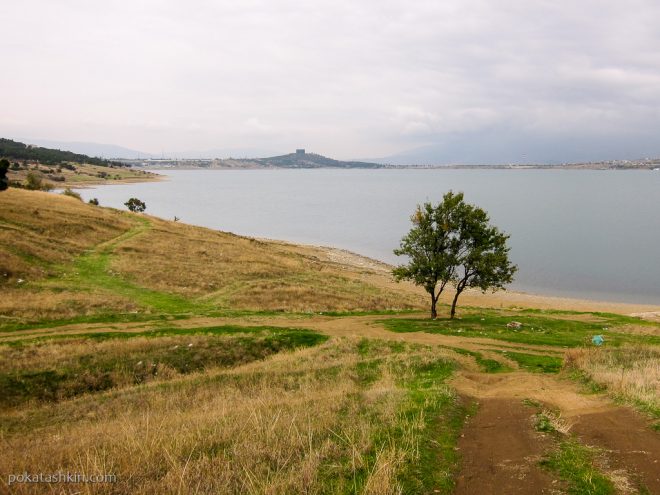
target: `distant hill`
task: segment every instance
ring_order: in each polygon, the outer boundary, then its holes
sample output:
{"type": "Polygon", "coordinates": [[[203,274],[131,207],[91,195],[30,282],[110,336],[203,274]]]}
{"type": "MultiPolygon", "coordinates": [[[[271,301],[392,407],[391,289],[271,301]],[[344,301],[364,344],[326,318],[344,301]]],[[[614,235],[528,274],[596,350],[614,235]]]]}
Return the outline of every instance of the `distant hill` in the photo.
{"type": "Polygon", "coordinates": [[[37,161],[42,164],[53,165],[69,162],[83,164],[89,164],[101,166],[124,166],[124,164],[99,158],[95,158],[84,154],[78,154],[73,152],[30,145],[4,138],[0,138],[0,158],[6,158],[10,160],[30,160],[37,161]]]}
{"type": "Polygon", "coordinates": [[[284,155],[265,158],[247,160],[247,161],[259,163],[268,167],[291,168],[381,168],[382,165],[370,162],[352,161],[341,161],[333,159],[314,153],[297,152],[284,155]]]}
{"type": "Polygon", "coordinates": [[[31,139],[20,139],[30,144],[41,146],[46,148],[57,149],[85,155],[107,159],[123,158],[126,159],[151,158],[156,158],[157,155],[144,152],[112,144],[74,141],[76,142],[50,140],[44,139],[31,139]]]}

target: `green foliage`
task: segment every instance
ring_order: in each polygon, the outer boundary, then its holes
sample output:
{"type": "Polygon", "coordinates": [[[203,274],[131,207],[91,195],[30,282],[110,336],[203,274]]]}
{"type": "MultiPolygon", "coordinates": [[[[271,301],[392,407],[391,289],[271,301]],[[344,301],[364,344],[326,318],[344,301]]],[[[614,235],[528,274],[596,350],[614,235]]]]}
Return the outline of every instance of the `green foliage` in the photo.
{"type": "Polygon", "coordinates": [[[88,202],[89,204],[97,206],[99,205],[99,200],[96,198],[91,198],[88,202]]]}
{"type": "Polygon", "coordinates": [[[518,268],[509,261],[508,254],[510,249],[507,245],[508,235],[500,232],[498,228],[489,224],[489,217],[483,209],[472,205],[464,204],[461,208],[459,234],[460,239],[457,260],[459,266],[457,270],[458,274],[454,280],[456,291],[452,304],[450,316],[454,318],[457,301],[461,293],[467,288],[477,288],[482,291],[503,289],[505,285],[513,281],[513,276],[518,268]]]}
{"type": "Polygon", "coordinates": [[[535,424],[534,426],[537,431],[547,433],[556,433],[557,431],[553,425],[551,419],[546,415],[542,413],[537,413],[535,419],[535,424]]]}
{"type": "Polygon", "coordinates": [[[467,288],[477,288],[483,291],[503,289],[506,284],[510,283],[517,268],[509,260],[507,242],[509,236],[500,232],[498,228],[490,225],[487,213],[482,209],[464,202],[463,193],[454,194],[451,190],[443,196],[443,201],[435,206],[428,202],[419,206],[411,218],[413,226],[407,235],[403,237],[399,248],[393,252],[397,255],[406,255],[409,259],[408,264],[396,267],[392,273],[397,280],[410,280],[423,287],[431,296],[431,318],[437,317],[436,302],[448,283],[452,283],[457,290],[451,308],[451,319],[454,315],[458,297],[467,288]]]}
{"type": "Polygon", "coordinates": [[[72,197],[82,201],[82,198],[80,194],[74,191],[70,188],[66,188],[62,193],[64,195],[72,197]]]}
{"type": "Polygon", "coordinates": [[[437,314],[436,307],[437,301],[447,284],[455,279],[459,258],[460,247],[459,229],[461,222],[463,199],[463,193],[454,194],[450,191],[444,195],[442,202],[435,206],[430,203],[425,203],[417,208],[411,219],[413,226],[407,235],[402,238],[399,248],[393,251],[398,256],[407,256],[409,260],[408,264],[396,267],[393,271],[394,277],[398,280],[409,280],[422,287],[431,295],[431,317],[435,318],[437,314]]]}
{"type": "Polygon", "coordinates": [[[27,173],[25,188],[31,190],[49,190],[53,187],[44,181],[42,175],[35,171],[31,171],[27,173]]]}
{"type": "Polygon", "coordinates": [[[6,175],[10,165],[8,160],[2,159],[0,162],[0,191],[6,190],[9,186],[7,175],[6,175]]]}
{"type": "Polygon", "coordinates": [[[146,204],[137,198],[131,198],[125,203],[124,203],[131,212],[144,212],[146,209],[146,204]]]}

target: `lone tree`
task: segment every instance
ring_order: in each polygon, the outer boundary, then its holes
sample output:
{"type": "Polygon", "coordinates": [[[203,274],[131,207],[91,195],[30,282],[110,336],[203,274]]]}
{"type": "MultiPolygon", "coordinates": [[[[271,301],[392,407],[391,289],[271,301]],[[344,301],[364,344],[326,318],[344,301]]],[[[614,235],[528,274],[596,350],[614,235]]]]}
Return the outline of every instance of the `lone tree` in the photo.
{"type": "Polygon", "coordinates": [[[443,202],[434,207],[431,203],[425,203],[417,208],[411,219],[413,226],[407,235],[402,238],[400,248],[393,251],[398,256],[407,255],[410,263],[394,268],[393,273],[396,280],[411,280],[417,285],[422,286],[429,294],[431,298],[431,318],[437,318],[436,304],[441,294],[449,282],[454,279],[456,270],[459,238],[457,234],[459,225],[459,216],[463,203],[463,193],[455,194],[451,191],[443,196],[443,202]]]}
{"type": "Polygon", "coordinates": [[[454,193],[450,191],[443,196],[443,201],[434,207],[430,202],[419,207],[411,218],[413,225],[410,231],[401,241],[400,248],[395,250],[394,254],[408,256],[409,262],[394,269],[393,274],[397,280],[410,280],[423,287],[431,295],[431,318],[437,318],[436,306],[440,295],[449,283],[455,286],[456,292],[452,304],[450,317],[454,319],[457,302],[461,293],[468,287],[475,287],[485,291],[503,289],[504,285],[512,281],[516,268],[508,259],[509,248],[505,245],[509,236],[490,225],[487,213],[481,208],[465,203],[463,193],[454,193]]]}
{"type": "Polygon", "coordinates": [[[10,164],[8,160],[2,159],[0,162],[0,191],[4,191],[4,190],[8,189],[9,183],[7,176],[7,172],[10,164]]]}
{"type": "Polygon", "coordinates": [[[459,248],[456,273],[453,282],[456,291],[452,302],[450,318],[454,318],[458,299],[461,293],[468,287],[477,288],[484,292],[488,290],[497,291],[513,281],[513,277],[518,268],[509,261],[509,248],[506,243],[510,236],[500,231],[497,227],[490,225],[488,214],[482,209],[473,205],[466,204],[463,209],[459,231],[459,248]]]}
{"type": "Polygon", "coordinates": [[[132,212],[144,212],[146,209],[146,204],[137,198],[131,198],[125,203],[124,203],[127,208],[132,212]]]}

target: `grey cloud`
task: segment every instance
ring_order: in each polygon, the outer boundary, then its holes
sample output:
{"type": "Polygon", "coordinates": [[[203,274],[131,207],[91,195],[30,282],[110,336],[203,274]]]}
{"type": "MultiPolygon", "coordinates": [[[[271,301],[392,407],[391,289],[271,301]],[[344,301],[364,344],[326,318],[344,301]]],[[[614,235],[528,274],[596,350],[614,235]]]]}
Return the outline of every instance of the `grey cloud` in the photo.
{"type": "Polygon", "coordinates": [[[0,53],[11,74],[0,81],[3,113],[0,134],[10,136],[36,136],[58,140],[107,142],[147,151],[196,149],[265,148],[286,151],[299,146],[342,158],[392,155],[411,149],[433,150],[437,161],[450,157],[479,157],[471,140],[478,136],[517,157],[532,140],[538,160],[554,160],[557,154],[549,150],[564,146],[568,159],[595,152],[600,141],[609,153],[660,154],[646,136],[660,130],[660,6],[652,0],[636,0],[626,3],[599,0],[569,1],[468,0],[403,2],[399,0],[363,1],[248,0],[243,2],[119,1],[104,2],[24,0],[0,5],[5,31],[0,42],[0,53]]]}

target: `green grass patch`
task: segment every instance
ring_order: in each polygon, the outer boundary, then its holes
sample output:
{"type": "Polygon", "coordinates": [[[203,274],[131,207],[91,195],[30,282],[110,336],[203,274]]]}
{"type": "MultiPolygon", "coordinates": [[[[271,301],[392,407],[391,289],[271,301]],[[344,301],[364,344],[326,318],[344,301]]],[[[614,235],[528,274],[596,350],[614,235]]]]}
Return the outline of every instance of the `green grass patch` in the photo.
{"type": "Polygon", "coordinates": [[[463,355],[468,355],[474,358],[476,362],[484,372],[489,373],[509,372],[513,370],[510,367],[503,363],[494,359],[484,358],[481,353],[461,348],[446,346],[439,346],[448,349],[463,355]]]}
{"type": "Polygon", "coordinates": [[[595,450],[582,445],[574,439],[568,439],[561,442],[557,450],[553,451],[540,465],[555,472],[569,484],[568,493],[578,495],[609,495],[615,493],[614,487],[611,481],[594,466],[594,460],[597,454],[595,450]]]}
{"type": "Polygon", "coordinates": [[[14,332],[30,330],[35,330],[43,328],[55,328],[70,325],[85,324],[108,323],[122,323],[145,322],[159,320],[165,321],[175,319],[184,319],[188,317],[187,315],[172,315],[158,314],[136,313],[123,313],[113,312],[111,313],[100,313],[92,315],[83,315],[70,318],[54,319],[42,319],[37,321],[25,322],[16,322],[0,324],[0,331],[5,332],[14,332]]]}
{"type": "Polygon", "coordinates": [[[0,389],[4,391],[0,398],[0,408],[14,407],[30,400],[45,401],[56,401],[87,393],[103,391],[114,387],[129,386],[155,379],[165,379],[214,367],[231,367],[262,359],[282,351],[317,345],[327,340],[326,336],[308,330],[262,327],[223,326],[191,329],[165,329],[135,333],[113,332],[83,336],[60,336],[68,340],[52,339],[28,345],[13,346],[5,351],[3,369],[0,373],[0,389]],[[57,346],[61,358],[49,361],[45,368],[12,369],[11,361],[23,361],[35,352],[35,346],[57,346]],[[147,337],[154,340],[143,346],[118,350],[97,346],[110,339],[132,339],[137,337],[147,337]],[[89,347],[89,351],[67,358],[67,348],[82,341],[95,340],[89,347]]]}
{"type": "Polygon", "coordinates": [[[371,417],[370,421],[381,426],[377,428],[371,440],[370,450],[361,456],[361,466],[357,467],[351,458],[346,457],[321,469],[325,493],[350,494],[363,492],[370,474],[374,470],[380,454],[395,446],[405,453],[405,460],[397,469],[397,482],[405,494],[451,493],[454,486],[454,475],[458,468],[458,455],[455,449],[469,407],[464,405],[445,383],[454,370],[454,364],[445,358],[423,359],[417,354],[424,346],[374,340],[362,339],[356,348],[359,359],[355,366],[355,381],[363,391],[367,391],[386,369],[405,393],[395,417],[381,417],[376,413],[372,403],[359,394],[354,397],[361,404],[359,414],[371,417]]]}
{"type": "Polygon", "coordinates": [[[72,269],[72,273],[64,279],[77,287],[91,286],[97,289],[102,289],[129,299],[141,306],[157,312],[173,314],[178,313],[200,313],[212,310],[215,306],[209,303],[201,302],[173,294],[144,288],[137,285],[116,273],[110,269],[111,253],[107,252],[94,252],[79,257],[75,262],[72,269]]]}
{"type": "Polygon", "coordinates": [[[405,494],[440,493],[448,494],[453,491],[455,484],[454,478],[459,466],[459,457],[455,447],[466,417],[473,411],[471,407],[462,403],[443,383],[451,376],[454,367],[453,363],[440,359],[434,362],[418,366],[413,380],[405,385],[409,391],[409,405],[404,414],[411,419],[422,414],[426,425],[422,436],[419,440],[419,458],[413,462],[408,463],[398,478],[405,494]]]}
{"type": "Polygon", "coordinates": [[[546,415],[542,413],[537,413],[535,419],[535,423],[534,425],[536,430],[540,432],[551,433],[556,433],[557,431],[553,425],[551,419],[546,415]]]}
{"type": "MultiPolygon", "coordinates": [[[[43,319],[35,321],[25,322],[0,323],[0,332],[13,332],[42,329],[81,324],[151,322],[155,321],[166,323],[167,321],[188,319],[193,315],[187,314],[180,314],[135,312],[129,313],[113,312],[109,313],[99,313],[92,315],[83,315],[70,318],[58,319],[43,319]]],[[[235,318],[266,317],[275,317],[298,318],[302,320],[309,319],[314,314],[306,313],[287,312],[276,310],[266,310],[260,311],[248,310],[214,309],[209,311],[204,311],[194,314],[198,316],[235,318]]]]}
{"type": "Polygon", "coordinates": [[[507,351],[493,351],[498,352],[516,362],[523,369],[534,372],[547,373],[557,373],[561,370],[563,363],[563,359],[559,357],[543,355],[522,353],[507,351]]]}
{"type": "Polygon", "coordinates": [[[522,404],[528,407],[530,407],[538,409],[542,407],[541,403],[533,399],[526,398],[522,400],[522,404]]]}
{"type": "MultiPolygon", "coordinates": [[[[546,314],[535,312],[520,312],[512,315],[504,311],[482,310],[478,312],[467,314],[458,319],[439,318],[435,320],[404,318],[392,318],[379,321],[388,329],[395,332],[424,332],[472,338],[477,337],[485,337],[505,341],[524,344],[573,347],[584,345],[591,345],[591,338],[598,334],[603,335],[607,346],[618,346],[624,343],[637,343],[660,344],[660,335],[643,335],[620,332],[616,332],[616,326],[633,323],[649,326],[649,322],[639,323],[643,320],[618,315],[598,314],[595,322],[589,319],[591,314],[560,313],[546,314]],[[513,321],[522,323],[521,328],[508,328],[507,324],[513,321]]],[[[660,325],[650,323],[656,326],[660,329],[660,325]]]]}
{"type": "Polygon", "coordinates": [[[112,339],[129,339],[141,337],[154,338],[172,336],[197,335],[206,335],[211,336],[241,334],[268,334],[276,336],[280,339],[289,341],[293,343],[298,342],[302,345],[315,345],[328,339],[328,337],[310,330],[299,328],[260,326],[221,325],[217,326],[184,328],[176,327],[160,327],[136,332],[128,331],[112,331],[52,334],[35,337],[26,336],[25,339],[0,342],[0,346],[4,345],[14,347],[18,347],[50,341],[60,341],[69,342],[85,340],[91,340],[99,342],[112,339]]]}
{"type": "Polygon", "coordinates": [[[569,368],[568,376],[573,380],[579,383],[582,387],[582,393],[593,394],[604,392],[607,390],[607,386],[596,382],[585,372],[579,369],[575,368],[569,368]]]}

